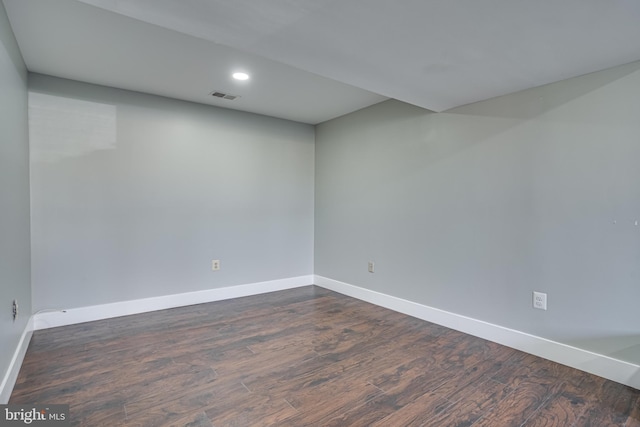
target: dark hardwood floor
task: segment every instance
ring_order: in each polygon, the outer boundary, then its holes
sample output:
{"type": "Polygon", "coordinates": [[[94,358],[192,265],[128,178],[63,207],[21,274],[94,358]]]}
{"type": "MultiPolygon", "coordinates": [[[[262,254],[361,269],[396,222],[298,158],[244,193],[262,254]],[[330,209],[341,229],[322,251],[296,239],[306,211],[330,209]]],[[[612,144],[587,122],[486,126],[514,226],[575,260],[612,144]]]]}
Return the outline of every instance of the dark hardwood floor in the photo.
{"type": "Polygon", "coordinates": [[[533,356],[316,287],[304,288],[45,330],[34,333],[10,403],[69,403],[73,425],[96,426],[436,426],[506,427],[511,426],[611,426],[640,427],[640,391],[533,356]]]}

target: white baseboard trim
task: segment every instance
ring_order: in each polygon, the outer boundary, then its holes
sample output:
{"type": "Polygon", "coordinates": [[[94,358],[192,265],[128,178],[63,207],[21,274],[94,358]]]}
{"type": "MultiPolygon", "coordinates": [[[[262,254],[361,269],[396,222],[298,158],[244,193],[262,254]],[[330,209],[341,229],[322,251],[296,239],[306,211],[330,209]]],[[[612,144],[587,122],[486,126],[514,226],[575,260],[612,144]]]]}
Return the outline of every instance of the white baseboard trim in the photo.
{"type": "Polygon", "coordinates": [[[313,275],[282,279],[199,291],[140,299],[50,312],[39,313],[35,315],[34,330],[38,330],[135,314],[229,299],[307,286],[313,284],[313,275]]]}
{"type": "Polygon", "coordinates": [[[19,341],[8,368],[0,385],[0,404],[7,404],[9,400],[14,387],[32,335],[34,328],[34,319],[32,315],[29,319],[19,341]]]}
{"type": "Polygon", "coordinates": [[[597,375],[640,390],[640,366],[589,351],[490,323],[460,315],[349,284],[324,277],[315,275],[314,284],[321,287],[405,314],[491,341],[571,367],[597,375]]]}

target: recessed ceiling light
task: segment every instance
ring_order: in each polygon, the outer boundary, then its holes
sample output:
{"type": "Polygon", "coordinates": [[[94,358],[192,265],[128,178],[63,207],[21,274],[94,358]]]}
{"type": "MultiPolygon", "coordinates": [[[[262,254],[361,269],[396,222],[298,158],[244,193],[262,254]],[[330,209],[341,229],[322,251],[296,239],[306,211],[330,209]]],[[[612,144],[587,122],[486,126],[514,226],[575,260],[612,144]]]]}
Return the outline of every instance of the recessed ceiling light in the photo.
{"type": "Polygon", "coordinates": [[[249,75],[247,73],[241,72],[235,72],[237,73],[233,73],[232,76],[234,79],[243,81],[249,79],[249,75]]]}

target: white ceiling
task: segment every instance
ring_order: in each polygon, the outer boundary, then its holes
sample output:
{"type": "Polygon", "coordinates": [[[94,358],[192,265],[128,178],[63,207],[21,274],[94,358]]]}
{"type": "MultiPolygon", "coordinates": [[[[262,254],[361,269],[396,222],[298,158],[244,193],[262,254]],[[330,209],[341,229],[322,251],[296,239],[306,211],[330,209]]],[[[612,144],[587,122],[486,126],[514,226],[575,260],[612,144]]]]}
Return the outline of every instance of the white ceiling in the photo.
{"type": "Polygon", "coordinates": [[[251,112],[307,123],[315,124],[387,99],[379,95],[242,51],[120,15],[73,0],[6,0],[5,4],[10,21],[27,67],[31,71],[55,76],[251,112]],[[231,78],[232,71],[243,69],[251,73],[251,81],[239,82],[231,78]],[[209,96],[215,90],[241,97],[233,101],[225,100],[209,96]]]}
{"type": "Polygon", "coordinates": [[[391,97],[432,110],[438,111],[634,61],[640,60],[640,0],[135,0],[3,0],[26,63],[31,71],[243,110],[315,124],[391,97]],[[236,101],[213,100],[208,94],[215,89],[242,96],[236,101]],[[238,68],[248,71],[253,79],[243,84],[231,80],[229,74],[238,68]]]}

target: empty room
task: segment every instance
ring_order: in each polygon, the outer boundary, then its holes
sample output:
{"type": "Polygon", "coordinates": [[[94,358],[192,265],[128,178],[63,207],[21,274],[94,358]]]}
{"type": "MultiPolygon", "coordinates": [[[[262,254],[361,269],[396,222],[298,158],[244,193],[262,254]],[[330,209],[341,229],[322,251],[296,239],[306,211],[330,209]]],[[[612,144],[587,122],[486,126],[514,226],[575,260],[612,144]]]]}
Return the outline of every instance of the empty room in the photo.
{"type": "Polygon", "coordinates": [[[295,0],[0,0],[0,426],[434,426],[439,427],[640,426],[640,3],[626,0],[515,1],[511,0],[295,0]]]}

